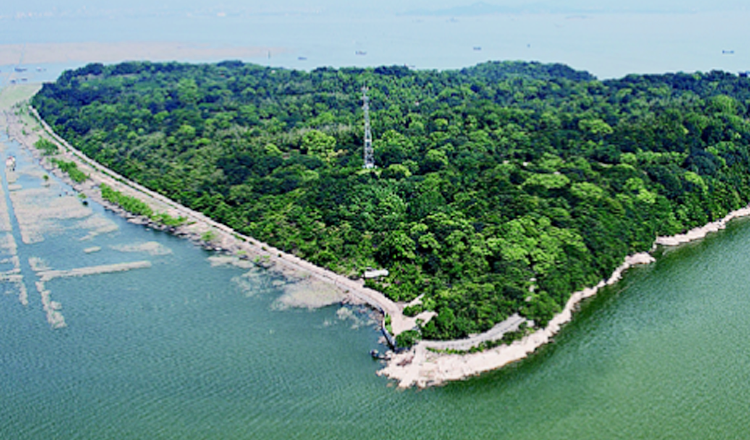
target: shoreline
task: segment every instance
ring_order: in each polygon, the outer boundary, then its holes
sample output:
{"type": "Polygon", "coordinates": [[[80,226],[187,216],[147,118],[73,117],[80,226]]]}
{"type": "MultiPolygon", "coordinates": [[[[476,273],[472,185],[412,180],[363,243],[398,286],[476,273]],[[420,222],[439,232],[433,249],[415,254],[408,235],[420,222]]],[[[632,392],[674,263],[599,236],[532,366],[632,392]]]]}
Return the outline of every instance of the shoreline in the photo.
{"type": "Polygon", "coordinates": [[[146,43],[133,41],[111,42],[81,41],[83,42],[49,42],[18,44],[0,44],[0,65],[33,65],[55,63],[90,63],[94,62],[107,63],[130,60],[171,61],[176,59],[189,60],[263,59],[269,52],[275,55],[290,53],[290,48],[275,46],[252,46],[246,45],[234,46],[226,44],[210,44],[194,42],[181,43],[168,41],[159,41],[146,43]]]}
{"type": "MultiPolygon", "coordinates": [[[[293,283],[305,283],[312,287],[318,282],[338,292],[337,300],[319,306],[344,302],[352,304],[368,305],[377,311],[390,316],[393,333],[397,334],[416,326],[416,320],[423,316],[409,317],[402,314],[405,303],[395,303],[379,292],[364,286],[364,280],[353,280],[308,262],[294,255],[286,253],[268,244],[242,234],[143,186],[124,177],[93,160],[73,147],[53,131],[32,106],[26,105],[30,121],[23,121],[24,113],[16,114],[10,107],[2,109],[2,118],[0,125],[5,127],[9,137],[17,142],[35,158],[43,169],[61,179],[75,190],[132,223],[167,232],[179,237],[185,238],[209,250],[226,253],[243,260],[248,260],[287,279],[293,283]],[[136,197],[150,206],[155,213],[165,213],[175,218],[184,217],[188,220],[180,226],[166,226],[147,217],[133,214],[103,198],[98,186],[102,183],[129,196],[136,197]],[[48,160],[53,157],[75,162],[80,170],[90,176],[83,183],[76,183],[64,172],[48,160]],[[50,140],[61,150],[56,156],[44,156],[33,144],[41,137],[50,140]],[[40,132],[26,126],[26,122],[38,125],[40,132]],[[207,232],[213,237],[207,239],[207,232]]],[[[32,95],[18,98],[17,103],[27,101],[32,95]]],[[[3,91],[12,90],[14,86],[5,86],[3,91]]]]}
{"type": "MultiPolygon", "coordinates": [[[[545,328],[539,329],[508,345],[503,345],[477,353],[457,354],[437,353],[429,350],[438,341],[421,341],[409,350],[391,357],[386,367],[377,373],[398,382],[398,388],[409,388],[413,386],[420,388],[441,385],[449,381],[461,380],[503,367],[526,358],[540,347],[550,342],[553,336],[559,332],[563,325],[571,321],[576,308],[582,301],[595,295],[601,288],[613,285],[621,279],[625,271],[636,265],[646,265],[657,261],[651,254],[659,246],[672,247],[703,239],[709,234],[725,229],[727,224],[732,220],[750,216],[750,205],[729,213],[721,219],[673,236],[657,236],[650,251],[626,256],[623,263],[605,280],[601,280],[596,286],[586,288],[571,295],[562,311],[555,315],[545,328]]],[[[481,340],[482,334],[470,339],[481,340]]]]}

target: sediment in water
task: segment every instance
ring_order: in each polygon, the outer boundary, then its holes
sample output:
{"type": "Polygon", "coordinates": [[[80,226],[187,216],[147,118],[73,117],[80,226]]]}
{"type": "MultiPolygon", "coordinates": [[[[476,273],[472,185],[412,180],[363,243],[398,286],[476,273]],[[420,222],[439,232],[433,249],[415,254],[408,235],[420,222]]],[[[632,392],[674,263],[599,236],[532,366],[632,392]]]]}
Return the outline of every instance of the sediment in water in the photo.
{"type": "Polygon", "coordinates": [[[12,232],[12,227],[8,207],[6,202],[5,193],[0,185],[0,232],[12,232]]]}
{"type": "Polygon", "coordinates": [[[35,284],[40,295],[43,308],[46,313],[46,317],[48,322],[53,329],[58,329],[66,327],[66,325],[64,317],[60,311],[61,307],[60,303],[51,300],[51,292],[46,289],[43,281],[37,281],[35,284]]]}
{"type": "Polygon", "coordinates": [[[110,246],[113,249],[121,252],[132,253],[139,252],[148,254],[152,256],[160,256],[172,254],[172,250],[157,242],[146,242],[144,243],[125,245],[126,244],[110,246]]]}
{"type": "Polygon", "coordinates": [[[322,282],[317,279],[307,279],[289,283],[282,287],[284,292],[277,300],[275,305],[279,308],[307,308],[312,309],[319,308],[341,303],[345,298],[341,291],[331,287],[330,284],[322,282]]]}
{"type": "Polygon", "coordinates": [[[60,225],[61,220],[85,218],[91,216],[93,212],[82,204],[76,197],[65,195],[54,197],[49,188],[37,188],[12,191],[10,195],[15,213],[19,226],[19,230],[22,240],[26,244],[33,244],[43,241],[45,235],[60,233],[64,228],[60,225]]]}
{"type": "Polygon", "coordinates": [[[56,278],[75,277],[109,273],[121,272],[151,267],[151,262],[147,261],[137,261],[135,262],[131,262],[78,268],[67,270],[42,270],[37,273],[41,281],[48,281],[56,278]]]}

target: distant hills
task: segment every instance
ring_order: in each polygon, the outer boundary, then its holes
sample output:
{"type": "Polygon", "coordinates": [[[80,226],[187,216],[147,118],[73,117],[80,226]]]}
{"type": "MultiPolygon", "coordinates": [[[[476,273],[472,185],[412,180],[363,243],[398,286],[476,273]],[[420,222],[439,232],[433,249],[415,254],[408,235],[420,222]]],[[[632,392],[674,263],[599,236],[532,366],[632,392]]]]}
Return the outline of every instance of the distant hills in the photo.
{"type": "Polygon", "coordinates": [[[430,16],[472,16],[530,12],[543,12],[541,11],[551,12],[551,8],[547,5],[539,3],[534,3],[529,5],[519,6],[496,5],[483,2],[479,2],[465,6],[461,6],[439,9],[415,9],[406,12],[402,15],[430,16]]]}
{"type": "MultiPolygon", "coordinates": [[[[500,14],[543,13],[618,13],[626,12],[631,13],[669,13],[694,12],[698,10],[686,4],[668,4],[656,5],[645,2],[634,2],[618,5],[604,5],[584,1],[562,4],[555,2],[537,2],[528,4],[502,5],[489,3],[480,1],[472,4],[443,8],[432,9],[424,8],[410,10],[401,14],[408,16],[426,16],[443,17],[479,16],[500,14]]],[[[717,10],[722,8],[711,7],[699,9],[717,10]]]]}

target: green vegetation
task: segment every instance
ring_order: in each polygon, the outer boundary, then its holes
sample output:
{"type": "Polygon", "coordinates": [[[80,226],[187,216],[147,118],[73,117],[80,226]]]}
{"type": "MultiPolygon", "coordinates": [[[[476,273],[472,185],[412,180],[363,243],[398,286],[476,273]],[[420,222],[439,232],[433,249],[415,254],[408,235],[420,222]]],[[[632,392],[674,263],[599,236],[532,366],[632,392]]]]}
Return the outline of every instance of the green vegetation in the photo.
{"type": "Polygon", "coordinates": [[[226,62],[213,65],[130,63],[108,66],[94,64],[63,74],[54,84],[45,84],[32,103],[55,130],[87,155],[138,182],[237,230],[342,274],[361,273],[367,267],[388,268],[390,276],[367,284],[402,302],[424,293],[423,307],[408,311],[433,310],[439,314],[420,329],[424,339],[449,339],[483,331],[517,311],[543,326],[574,292],[608,277],[627,254],[648,250],[657,235],[671,235],[711,221],[747,204],[750,197],[750,80],[721,72],[635,76],[603,81],[564,66],[529,63],[487,63],[456,71],[414,71],[401,67],[318,69],[308,72],[226,62]],[[361,87],[370,87],[376,170],[363,170],[361,87]]]}
{"type": "Polygon", "coordinates": [[[149,205],[135,197],[126,195],[113,189],[109,186],[102,183],[100,186],[100,190],[103,198],[112,203],[116,204],[132,214],[144,216],[150,218],[155,214],[149,205]]]}
{"type": "Polygon", "coordinates": [[[81,183],[88,179],[89,176],[77,168],[77,164],[73,161],[67,162],[63,160],[52,158],[51,162],[57,166],[63,171],[68,174],[73,181],[77,183],[81,183]]]}
{"type": "Polygon", "coordinates": [[[151,218],[155,221],[160,223],[166,226],[174,227],[182,225],[186,223],[187,218],[182,216],[175,218],[165,213],[155,213],[151,218]]]}
{"type": "Polygon", "coordinates": [[[417,343],[421,337],[419,331],[415,330],[407,330],[395,336],[396,345],[399,347],[410,347],[417,343]]]}
{"type": "Polygon", "coordinates": [[[147,217],[166,226],[179,226],[185,223],[187,218],[181,216],[177,218],[172,217],[165,213],[155,213],[149,205],[135,197],[126,195],[121,192],[117,191],[105,184],[100,184],[100,190],[103,198],[108,201],[118,205],[130,213],[147,217]]]}
{"type": "Polygon", "coordinates": [[[37,149],[41,151],[44,156],[49,156],[57,154],[59,151],[56,145],[50,141],[41,137],[34,145],[37,149]]]}
{"type": "Polygon", "coordinates": [[[208,230],[201,234],[201,240],[205,242],[210,242],[214,240],[218,237],[217,233],[213,230],[208,230]]]}

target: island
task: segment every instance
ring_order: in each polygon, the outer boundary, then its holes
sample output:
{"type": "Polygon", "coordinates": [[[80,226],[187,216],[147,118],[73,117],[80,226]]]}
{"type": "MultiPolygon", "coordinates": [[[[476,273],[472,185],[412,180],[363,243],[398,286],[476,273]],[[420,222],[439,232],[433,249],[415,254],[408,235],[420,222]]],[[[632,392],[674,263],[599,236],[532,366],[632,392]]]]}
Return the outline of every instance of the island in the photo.
{"type": "MultiPolygon", "coordinates": [[[[399,66],[368,68],[320,68],[307,72],[228,61],[216,64],[151,63],[94,64],[62,74],[56,82],[44,85],[30,102],[41,119],[72,149],[148,192],[200,213],[245,240],[256,240],[274,247],[273,256],[295,258],[329,274],[349,291],[375,292],[363,301],[381,307],[385,334],[395,334],[394,345],[406,351],[393,355],[384,373],[405,385],[428,385],[492,369],[521,358],[551,337],[570,316],[576,304],[604,285],[614,283],[629,266],[653,261],[649,253],[657,242],[667,246],[702,236],[745,212],[750,196],[748,104],[750,100],[750,80],[724,72],[635,75],[604,81],[561,64],[490,62],[459,70],[421,71],[399,66]],[[364,168],[362,87],[368,90],[375,168],[364,168]],[[382,275],[362,280],[366,272],[382,275]],[[439,367],[426,370],[425,360],[439,367]]],[[[137,213],[155,215],[106,185],[97,186],[103,198],[137,213]]],[[[180,214],[157,219],[171,228],[179,224],[180,214]]]]}

